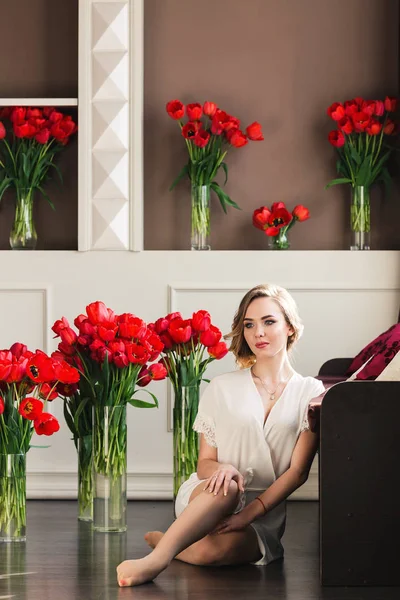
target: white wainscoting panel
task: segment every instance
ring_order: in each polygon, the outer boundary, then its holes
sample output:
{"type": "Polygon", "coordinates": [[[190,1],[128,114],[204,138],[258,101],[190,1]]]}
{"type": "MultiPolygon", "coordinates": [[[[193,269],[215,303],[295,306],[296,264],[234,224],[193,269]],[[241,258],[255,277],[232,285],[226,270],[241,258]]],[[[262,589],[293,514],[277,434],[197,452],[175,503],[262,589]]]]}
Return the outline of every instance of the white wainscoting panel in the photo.
{"type": "Polygon", "coordinates": [[[38,348],[46,352],[48,347],[49,334],[49,286],[37,286],[22,283],[6,285],[1,282],[0,287],[0,330],[1,334],[0,348],[8,348],[15,342],[25,343],[32,351],[38,348]]]}

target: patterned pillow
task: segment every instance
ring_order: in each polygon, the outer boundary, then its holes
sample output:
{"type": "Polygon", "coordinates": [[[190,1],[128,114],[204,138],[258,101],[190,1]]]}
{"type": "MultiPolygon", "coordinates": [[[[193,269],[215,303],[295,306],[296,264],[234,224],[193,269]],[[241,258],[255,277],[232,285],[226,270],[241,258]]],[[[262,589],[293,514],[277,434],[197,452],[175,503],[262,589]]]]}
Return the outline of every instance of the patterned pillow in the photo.
{"type": "Polygon", "coordinates": [[[346,373],[347,377],[351,375],[361,367],[372,356],[378,352],[387,341],[390,337],[391,333],[398,325],[393,325],[386,331],[382,333],[372,341],[356,355],[348,369],[346,373]]]}
{"type": "Polygon", "coordinates": [[[368,363],[357,375],[356,380],[375,379],[384,370],[400,349],[400,324],[396,324],[370,343],[361,353],[355,357],[348,371],[348,374],[354,373],[359,367],[354,368],[354,365],[361,355],[361,365],[372,356],[374,357],[368,363]]]}

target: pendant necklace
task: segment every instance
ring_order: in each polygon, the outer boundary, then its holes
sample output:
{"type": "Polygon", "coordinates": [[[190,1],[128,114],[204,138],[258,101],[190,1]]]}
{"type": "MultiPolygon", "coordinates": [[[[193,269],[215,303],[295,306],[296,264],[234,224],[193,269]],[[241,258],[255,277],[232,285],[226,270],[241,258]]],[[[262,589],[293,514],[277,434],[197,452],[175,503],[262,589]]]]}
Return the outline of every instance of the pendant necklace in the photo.
{"type": "Polygon", "coordinates": [[[270,397],[270,401],[274,401],[275,399],[275,395],[280,385],[287,382],[288,378],[285,379],[279,382],[275,389],[276,390],[271,391],[269,390],[261,378],[254,373],[252,369],[251,371],[253,376],[254,377],[259,380],[261,384],[266,391],[269,395],[270,397]]]}

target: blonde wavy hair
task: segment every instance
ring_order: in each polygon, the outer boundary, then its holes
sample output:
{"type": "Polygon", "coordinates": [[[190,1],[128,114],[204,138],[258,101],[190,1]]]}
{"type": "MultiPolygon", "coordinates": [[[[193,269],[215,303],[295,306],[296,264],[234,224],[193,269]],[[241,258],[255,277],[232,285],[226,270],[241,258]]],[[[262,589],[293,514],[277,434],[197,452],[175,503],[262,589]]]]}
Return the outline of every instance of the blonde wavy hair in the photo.
{"type": "Polygon", "coordinates": [[[293,298],[286,289],[274,284],[261,284],[248,291],[242,299],[233,321],[230,333],[224,336],[227,339],[231,339],[230,351],[234,354],[237,364],[242,368],[246,368],[254,364],[255,358],[246,341],[244,335],[244,320],[249,306],[254,299],[262,297],[266,297],[270,298],[276,302],[280,308],[288,325],[293,329],[293,334],[288,336],[287,345],[287,350],[290,351],[294,345],[300,338],[303,332],[304,327],[299,315],[296,303],[293,298]]]}

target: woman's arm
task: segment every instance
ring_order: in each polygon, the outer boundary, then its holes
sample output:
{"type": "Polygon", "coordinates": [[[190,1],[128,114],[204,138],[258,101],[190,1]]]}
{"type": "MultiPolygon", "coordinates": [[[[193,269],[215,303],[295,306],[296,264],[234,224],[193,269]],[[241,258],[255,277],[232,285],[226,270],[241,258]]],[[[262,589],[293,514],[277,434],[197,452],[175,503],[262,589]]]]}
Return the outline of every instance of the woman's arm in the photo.
{"type": "Polygon", "coordinates": [[[199,456],[197,467],[197,474],[200,479],[207,479],[204,489],[208,489],[210,493],[214,492],[215,496],[219,491],[222,487],[226,496],[230,482],[232,479],[236,481],[240,491],[244,491],[244,479],[240,472],[232,465],[219,463],[218,460],[217,448],[208,445],[204,438],[203,434],[201,434],[199,456]]]}
{"type": "MultiPolygon", "coordinates": [[[[301,433],[294,449],[289,469],[284,473],[264,492],[259,495],[267,513],[283,501],[292,493],[307,481],[311,466],[318,447],[318,435],[308,430],[301,433]]],[[[258,500],[255,500],[246,507],[242,511],[249,520],[249,523],[253,521],[264,514],[264,511],[261,504],[258,500]]]]}
{"type": "Polygon", "coordinates": [[[232,531],[243,530],[255,520],[271,510],[279,504],[306,481],[318,446],[318,435],[309,431],[304,431],[300,435],[292,455],[291,463],[289,469],[284,473],[264,492],[258,496],[262,502],[256,499],[244,508],[242,511],[227,518],[216,528],[215,533],[227,533],[232,531]]]}
{"type": "Polygon", "coordinates": [[[200,436],[200,443],[199,456],[197,466],[197,474],[200,479],[208,479],[218,468],[220,466],[217,459],[217,448],[211,446],[206,442],[203,433],[200,436]]]}

